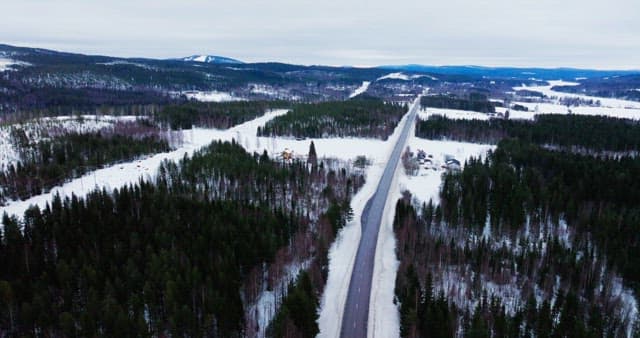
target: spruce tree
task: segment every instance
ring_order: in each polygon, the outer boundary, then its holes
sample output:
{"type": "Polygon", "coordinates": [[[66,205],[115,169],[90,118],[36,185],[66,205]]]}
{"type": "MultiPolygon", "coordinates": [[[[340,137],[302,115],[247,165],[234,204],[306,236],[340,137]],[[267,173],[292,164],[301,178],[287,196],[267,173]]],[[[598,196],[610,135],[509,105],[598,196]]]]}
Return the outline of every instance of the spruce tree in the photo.
{"type": "Polygon", "coordinates": [[[314,143],[315,142],[311,141],[308,154],[307,163],[311,164],[311,165],[313,169],[317,168],[317,155],[314,143]]]}

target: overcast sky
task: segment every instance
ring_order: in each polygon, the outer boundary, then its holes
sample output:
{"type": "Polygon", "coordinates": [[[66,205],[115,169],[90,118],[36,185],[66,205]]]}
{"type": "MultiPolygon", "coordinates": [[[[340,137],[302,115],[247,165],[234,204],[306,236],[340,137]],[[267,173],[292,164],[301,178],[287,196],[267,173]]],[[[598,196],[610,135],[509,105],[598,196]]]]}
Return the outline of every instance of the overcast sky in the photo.
{"type": "Polygon", "coordinates": [[[247,61],[278,61],[303,64],[353,65],[363,66],[414,63],[436,65],[468,64],[494,66],[586,67],[604,69],[640,69],[640,0],[367,0],[223,0],[144,1],[140,0],[3,0],[0,6],[0,42],[5,43],[103,55],[164,58],[203,54],[223,55],[247,61]]]}

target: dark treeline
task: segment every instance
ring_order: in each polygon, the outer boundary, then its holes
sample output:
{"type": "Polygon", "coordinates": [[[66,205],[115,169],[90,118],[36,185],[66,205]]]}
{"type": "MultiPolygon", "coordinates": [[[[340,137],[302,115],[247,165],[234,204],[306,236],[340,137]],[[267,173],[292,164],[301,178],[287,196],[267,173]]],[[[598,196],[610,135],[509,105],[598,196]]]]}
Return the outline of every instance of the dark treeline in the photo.
{"type": "Polygon", "coordinates": [[[134,130],[129,127],[118,128],[115,132],[106,130],[93,133],[68,133],[32,144],[22,129],[12,128],[11,136],[18,147],[21,159],[15,164],[10,164],[0,172],[0,205],[8,199],[24,199],[41,194],[69,179],[80,177],[85,173],[110,164],[132,160],[142,155],[171,150],[168,142],[160,135],[160,131],[150,126],[140,126],[134,130]]]}
{"type": "Polygon", "coordinates": [[[264,127],[258,130],[258,136],[286,136],[319,138],[326,137],[371,137],[385,139],[391,134],[403,115],[407,110],[406,106],[395,104],[387,104],[377,99],[366,98],[364,99],[357,99],[341,102],[331,102],[312,104],[300,104],[295,106],[293,110],[268,122],[264,127]]]}
{"type": "MultiPolygon", "coordinates": [[[[343,170],[335,171],[320,164],[295,163],[285,164],[271,159],[265,154],[247,154],[238,144],[217,142],[178,163],[164,162],[154,183],[143,182],[118,189],[111,193],[104,190],[91,193],[85,199],[56,197],[46,208],[33,207],[26,211],[23,221],[3,216],[4,229],[0,243],[0,292],[3,308],[0,312],[0,335],[91,336],[124,336],[128,337],[179,336],[239,337],[245,334],[245,304],[254,302],[258,292],[268,287],[262,285],[264,264],[280,271],[280,257],[289,252],[306,251],[309,256],[322,248],[310,244],[309,238],[330,238],[321,233],[333,234],[347,220],[349,199],[363,180],[343,170]],[[308,229],[315,214],[319,220],[314,232],[308,229]],[[337,210],[334,216],[326,210],[337,210]]],[[[292,309],[306,300],[296,301],[294,296],[308,293],[306,283],[303,291],[293,291],[294,300],[287,302],[292,309]]],[[[298,320],[300,313],[293,313],[294,320],[280,319],[301,326],[308,322],[298,320]]],[[[310,271],[309,276],[321,274],[326,265],[310,271]]],[[[330,243],[323,243],[325,253],[330,243]]],[[[268,280],[275,278],[270,272],[268,280]]]]}
{"type": "MultiPolygon", "coordinates": [[[[120,90],[105,88],[64,88],[47,86],[41,87],[33,87],[28,84],[0,79],[0,87],[5,87],[7,91],[0,91],[0,103],[14,108],[5,112],[20,111],[65,109],[88,110],[103,106],[111,106],[118,107],[136,105],[148,105],[152,104],[163,105],[178,101],[167,94],[158,91],[142,89],[136,90],[120,90]]],[[[1,114],[5,111],[0,110],[1,114]]]]}
{"type": "Polygon", "coordinates": [[[429,139],[440,139],[444,138],[467,142],[496,144],[504,138],[515,138],[541,145],[550,145],[565,148],[575,147],[595,151],[637,151],[640,147],[640,122],[603,116],[561,115],[536,115],[534,121],[497,119],[485,120],[468,120],[450,119],[440,116],[432,116],[427,120],[418,121],[416,127],[416,136],[429,139]]]}
{"type": "Polygon", "coordinates": [[[440,108],[461,110],[474,111],[485,113],[495,113],[495,104],[488,100],[486,95],[478,93],[471,93],[466,97],[458,97],[450,95],[429,95],[421,97],[421,106],[425,108],[440,108]]]}
{"type": "Polygon", "coordinates": [[[267,109],[287,108],[290,104],[284,101],[249,101],[210,103],[192,101],[188,103],[180,105],[171,105],[165,107],[157,113],[156,117],[159,122],[167,125],[173,129],[189,129],[193,126],[226,129],[238,124],[245,122],[263,115],[267,109]]]}
{"type": "Polygon", "coordinates": [[[98,105],[94,107],[71,107],[55,106],[38,109],[27,109],[12,113],[8,113],[0,116],[0,122],[8,124],[26,122],[39,118],[46,118],[58,116],[75,116],[80,117],[83,115],[92,115],[101,116],[105,115],[116,116],[121,116],[125,115],[134,116],[153,116],[160,110],[162,106],[157,104],[130,104],[117,106],[113,105],[98,105]]]}
{"type": "Polygon", "coordinates": [[[614,267],[625,277],[625,281],[638,292],[640,288],[640,257],[636,254],[640,248],[640,179],[640,158],[623,157],[614,159],[594,157],[546,150],[532,144],[516,140],[505,140],[500,143],[496,151],[492,153],[487,161],[471,160],[460,175],[447,175],[444,180],[441,194],[444,219],[450,224],[463,224],[473,228],[484,227],[488,216],[493,229],[517,230],[522,227],[526,219],[535,224],[544,224],[551,221],[556,224],[563,219],[580,235],[588,235],[614,267]]]}

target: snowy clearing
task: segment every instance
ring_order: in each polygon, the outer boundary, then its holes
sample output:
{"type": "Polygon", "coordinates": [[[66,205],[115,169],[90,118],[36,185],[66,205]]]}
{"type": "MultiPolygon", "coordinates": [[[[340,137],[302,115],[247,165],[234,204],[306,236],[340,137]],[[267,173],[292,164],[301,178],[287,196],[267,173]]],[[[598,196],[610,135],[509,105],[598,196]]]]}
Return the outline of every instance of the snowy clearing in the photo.
{"type": "Polygon", "coordinates": [[[529,112],[510,110],[510,118],[519,119],[533,119],[536,114],[562,114],[591,115],[591,116],[600,115],[621,118],[633,119],[637,120],[640,119],[640,102],[609,98],[603,98],[577,94],[565,93],[552,90],[552,86],[574,86],[580,84],[575,82],[555,81],[549,81],[549,85],[545,86],[533,86],[529,87],[525,85],[512,88],[515,90],[527,90],[541,93],[554,101],[552,102],[512,102],[529,108],[529,112]],[[597,102],[600,101],[600,106],[572,106],[568,107],[560,103],[562,98],[578,99],[597,102]]]}
{"type": "Polygon", "coordinates": [[[560,92],[552,90],[552,87],[557,86],[576,86],[580,83],[572,82],[559,81],[548,81],[550,85],[544,86],[528,86],[524,85],[512,88],[517,91],[520,90],[526,90],[538,92],[550,98],[555,98],[559,99],[564,98],[572,98],[586,100],[600,101],[601,106],[604,107],[613,108],[640,109],[640,102],[631,101],[619,99],[597,97],[585,95],[560,92]]]}
{"type": "Polygon", "coordinates": [[[352,98],[361,94],[367,91],[369,86],[371,82],[369,81],[363,81],[362,85],[360,87],[356,88],[354,92],[351,94],[350,94],[349,98],[352,98]]]}
{"type": "Polygon", "coordinates": [[[231,94],[226,92],[212,91],[190,91],[186,92],[180,92],[185,96],[190,99],[194,99],[201,102],[223,102],[240,101],[244,100],[242,98],[236,97],[231,94]]]}
{"type": "Polygon", "coordinates": [[[446,117],[450,119],[468,119],[487,120],[489,119],[489,115],[482,113],[473,111],[457,110],[452,109],[432,108],[427,108],[420,111],[418,115],[420,119],[425,120],[434,115],[442,116],[446,117]]]}
{"type": "Polygon", "coordinates": [[[246,87],[252,94],[263,95],[273,98],[296,101],[301,99],[301,97],[297,95],[291,94],[289,90],[285,88],[280,88],[274,87],[270,85],[260,84],[250,84],[246,87]]]}
{"type": "Polygon", "coordinates": [[[569,114],[597,116],[598,115],[621,118],[632,119],[636,120],[640,119],[640,108],[601,107],[589,106],[576,106],[568,107],[564,105],[552,103],[544,103],[514,102],[514,104],[518,104],[526,107],[530,110],[528,112],[510,109],[510,119],[533,119],[535,115],[542,114],[569,114]]]}
{"type": "MultiPolygon", "coordinates": [[[[415,199],[427,203],[430,199],[435,203],[439,203],[439,192],[443,174],[446,170],[441,168],[441,165],[445,163],[445,157],[453,157],[459,161],[463,169],[467,159],[480,156],[484,158],[489,151],[495,149],[496,145],[487,145],[472,143],[449,141],[427,140],[415,136],[415,124],[407,141],[407,145],[413,153],[422,150],[432,157],[432,164],[428,166],[422,165],[416,176],[408,176],[403,169],[399,172],[399,185],[402,191],[409,191],[415,199]]],[[[485,115],[480,113],[461,111],[467,113],[485,115]]]]}
{"type": "Polygon", "coordinates": [[[420,149],[433,156],[433,164],[428,168],[422,165],[417,176],[410,176],[405,173],[403,168],[399,174],[399,184],[402,191],[406,190],[411,192],[412,196],[422,202],[428,203],[430,199],[435,203],[439,203],[439,192],[442,179],[442,174],[446,171],[440,167],[445,161],[445,157],[451,156],[460,161],[463,170],[467,158],[480,156],[484,158],[489,151],[495,149],[496,145],[487,145],[471,143],[451,141],[442,141],[422,139],[415,136],[415,125],[407,142],[407,146],[414,152],[420,149]]]}

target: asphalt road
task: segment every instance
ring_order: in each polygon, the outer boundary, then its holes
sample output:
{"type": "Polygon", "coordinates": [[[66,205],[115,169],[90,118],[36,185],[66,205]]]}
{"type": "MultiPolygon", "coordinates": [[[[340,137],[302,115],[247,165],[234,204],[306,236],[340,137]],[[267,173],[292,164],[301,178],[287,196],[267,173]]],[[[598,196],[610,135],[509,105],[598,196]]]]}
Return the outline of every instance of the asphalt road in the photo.
{"type": "Polygon", "coordinates": [[[415,120],[419,104],[419,97],[410,108],[408,117],[385,168],[376,191],[366,205],[361,218],[362,233],[350,282],[341,328],[340,336],[344,338],[352,338],[367,337],[368,320],[371,290],[376,248],[379,230],[388,195],[395,173],[396,168],[407,140],[410,129],[415,120]]]}

